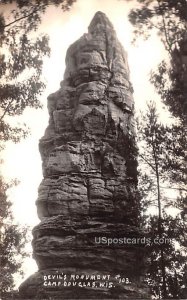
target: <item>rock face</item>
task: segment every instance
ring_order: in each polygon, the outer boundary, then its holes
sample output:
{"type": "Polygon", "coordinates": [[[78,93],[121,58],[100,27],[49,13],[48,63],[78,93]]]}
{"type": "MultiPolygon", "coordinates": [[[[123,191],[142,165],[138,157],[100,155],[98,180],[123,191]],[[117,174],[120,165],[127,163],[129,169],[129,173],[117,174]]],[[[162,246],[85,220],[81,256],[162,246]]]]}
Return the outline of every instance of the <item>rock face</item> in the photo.
{"type": "Polygon", "coordinates": [[[141,283],[143,249],[138,245],[122,243],[122,238],[132,238],[141,237],[138,226],[139,216],[139,202],[137,190],[137,174],[136,147],[134,137],[133,105],[132,87],[129,81],[129,71],[126,54],[116,37],[113,27],[105,15],[98,11],[89,26],[89,31],[68,48],[66,59],[66,70],[60,89],[48,97],[49,123],[44,136],[40,141],[39,146],[43,164],[43,174],[44,178],[39,188],[39,195],[36,203],[41,223],[33,229],[33,255],[38,265],[39,271],[26,280],[20,287],[20,297],[24,298],[65,299],[116,299],[146,298],[146,291],[141,283]],[[76,283],[80,275],[83,286],[79,283],[72,284],[73,279],[72,274],[76,275],[76,283]],[[121,284],[119,276],[132,283],[121,284]],[[105,279],[104,286],[99,283],[105,279]],[[83,276],[88,276],[85,282],[83,276]]]}

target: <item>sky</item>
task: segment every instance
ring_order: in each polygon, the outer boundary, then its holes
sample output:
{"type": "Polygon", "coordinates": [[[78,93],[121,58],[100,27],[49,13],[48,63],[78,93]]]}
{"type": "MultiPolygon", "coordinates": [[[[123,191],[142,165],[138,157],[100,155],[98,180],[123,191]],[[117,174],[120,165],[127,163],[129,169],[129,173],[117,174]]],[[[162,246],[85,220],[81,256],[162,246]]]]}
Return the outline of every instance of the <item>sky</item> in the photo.
{"type": "MultiPolygon", "coordinates": [[[[39,222],[37,215],[35,203],[37,196],[38,187],[42,179],[41,159],[38,149],[38,141],[43,135],[48,123],[47,100],[47,96],[59,89],[63,76],[65,68],[65,56],[68,47],[85,33],[90,22],[94,15],[98,10],[104,12],[113,24],[119,39],[128,54],[128,59],[130,70],[130,78],[133,85],[135,105],[136,109],[140,109],[144,110],[146,101],[153,100],[160,101],[149,81],[149,74],[151,69],[155,69],[158,64],[166,55],[165,51],[162,44],[156,34],[153,34],[148,41],[139,41],[136,47],[132,45],[133,34],[133,29],[128,20],[128,11],[135,6],[134,1],[116,0],[78,0],[69,11],[64,13],[59,9],[52,7],[48,9],[44,17],[40,28],[36,35],[40,34],[43,32],[48,33],[50,38],[51,58],[44,58],[43,77],[47,86],[41,98],[44,108],[41,110],[27,109],[21,118],[17,119],[17,121],[26,123],[31,129],[31,135],[20,143],[15,145],[9,142],[4,153],[4,162],[2,172],[4,176],[7,180],[16,178],[21,182],[18,186],[9,190],[9,198],[12,202],[15,221],[23,225],[29,225],[31,228],[39,222]]],[[[24,264],[25,278],[37,270],[36,263],[29,257],[24,264]]],[[[164,118],[165,112],[160,104],[160,111],[164,118]]],[[[31,249],[29,244],[27,249],[31,249]]]]}

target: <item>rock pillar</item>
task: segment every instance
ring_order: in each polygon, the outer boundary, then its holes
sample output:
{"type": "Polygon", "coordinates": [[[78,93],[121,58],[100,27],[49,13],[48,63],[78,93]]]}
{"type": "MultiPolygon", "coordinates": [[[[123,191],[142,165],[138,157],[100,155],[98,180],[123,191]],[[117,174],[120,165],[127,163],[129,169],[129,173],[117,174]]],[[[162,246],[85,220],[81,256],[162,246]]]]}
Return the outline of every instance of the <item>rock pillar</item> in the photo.
{"type": "Polygon", "coordinates": [[[87,33],[69,47],[66,57],[66,69],[63,80],[58,91],[48,97],[49,124],[43,137],[40,141],[39,146],[43,164],[43,180],[39,188],[39,195],[36,204],[41,223],[33,229],[33,255],[38,265],[39,271],[26,280],[20,287],[20,295],[25,298],[66,299],[117,299],[146,298],[146,294],[141,282],[143,260],[141,247],[131,243],[125,243],[126,238],[132,239],[139,236],[139,197],[137,191],[137,165],[133,115],[134,105],[132,94],[133,90],[129,78],[129,70],[126,53],[117,38],[112,25],[103,12],[97,12],[92,20],[87,33]]]}

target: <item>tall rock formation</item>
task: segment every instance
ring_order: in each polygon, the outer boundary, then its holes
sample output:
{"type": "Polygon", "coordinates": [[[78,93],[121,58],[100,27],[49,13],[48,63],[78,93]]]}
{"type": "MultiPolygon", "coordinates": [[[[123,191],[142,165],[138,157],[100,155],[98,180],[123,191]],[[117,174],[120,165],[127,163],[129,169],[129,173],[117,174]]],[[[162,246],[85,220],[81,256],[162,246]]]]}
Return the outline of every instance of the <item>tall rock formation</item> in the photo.
{"type": "Polygon", "coordinates": [[[59,90],[48,97],[49,123],[44,136],[40,141],[39,146],[43,164],[43,174],[44,178],[39,188],[39,195],[36,203],[41,223],[33,229],[33,255],[38,265],[39,271],[26,280],[20,287],[20,294],[22,298],[66,299],[116,299],[146,298],[146,293],[141,282],[143,249],[139,246],[132,244],[125,244],[124,238],[132,239],[140,236],[138,225],[139,219],[139,200],[137,190],[137,168],[133,113],[134,106],[132,94],[133,90],[129,78],[129,70],[126,55],[116,36],[112,25],[103,12],[97,12],[90,24],[88,32],[68,48],[66,59],[66,71],[59,90]]]}

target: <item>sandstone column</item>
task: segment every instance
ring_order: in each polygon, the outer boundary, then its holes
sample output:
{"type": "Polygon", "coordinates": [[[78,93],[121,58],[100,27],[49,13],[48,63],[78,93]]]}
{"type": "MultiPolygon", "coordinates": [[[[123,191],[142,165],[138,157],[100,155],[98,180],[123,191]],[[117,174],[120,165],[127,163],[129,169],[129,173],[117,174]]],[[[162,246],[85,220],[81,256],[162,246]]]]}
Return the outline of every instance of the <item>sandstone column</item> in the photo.
{"type": "Polygon", "coordinates": [[[126,53],[117,39],[112,25],[103,12],[97,12],[92,20],[87,33],[68,48],[66,59],[66,71],[59,90],[48,97],[49,124],[43,137],[40,141],[39,146],[43,164],[43,180],[39,188],[39,195],[36,203],[41,223],[33,229],[33,255],[38,265],[39,271],[26,280],[20,287],[20,294],[23,298],[68,299],[117,299],[146,298],[146,293],[141,282],[143,259],[142,248],[137,245],[126,245],[115,242],[121,238],[133,238],[139,236],[139,199],[137,191],[137,165],[133,115],[134,105],[132,94],[133,90],[129,78],[129,71],[126,53]],[[89,286],[63,286],[63,274],[69,275],[73,274],[109,276],[112,287],[106,281],[104,287],[99,285],[99,276],[96,280],[97,287],[89,286]],[[50,282],[60,281],[59,286],[44,284],[45,278],[56,278],[50,282]],[[115,243],[108,245],[104,243],[99,243],[101,237],[113,239],[115,243]],[[124,278],[129,278],[130,284],[120,284],[118,275],[124,278]]]}

